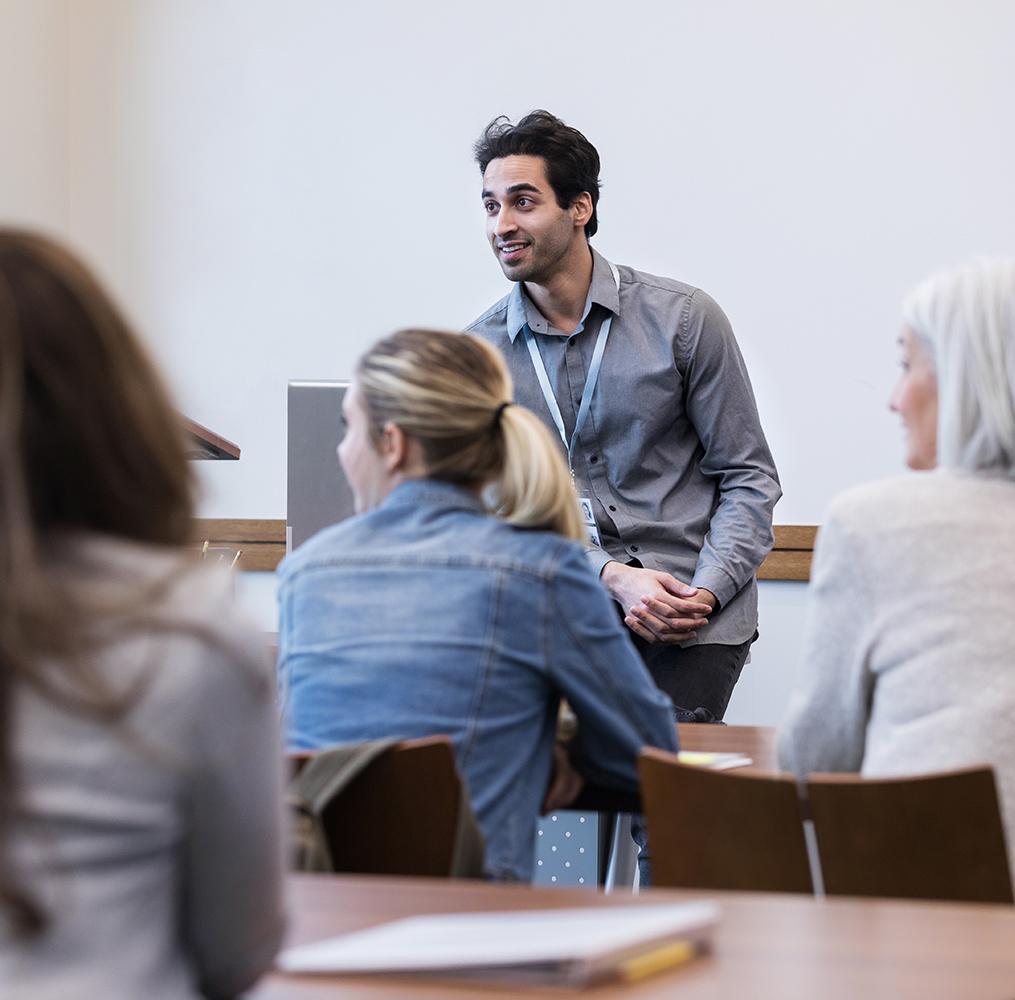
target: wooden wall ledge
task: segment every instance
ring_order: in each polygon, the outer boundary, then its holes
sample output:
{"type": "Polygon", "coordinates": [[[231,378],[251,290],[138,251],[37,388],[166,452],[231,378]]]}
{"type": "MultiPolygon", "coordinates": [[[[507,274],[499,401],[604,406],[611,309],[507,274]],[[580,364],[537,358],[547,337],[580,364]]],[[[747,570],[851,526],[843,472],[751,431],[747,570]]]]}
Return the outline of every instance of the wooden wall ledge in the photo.
{"type": "MultiPolygon", "coordinates": [[[[286,523],[283,519],[195,519],[193,537],[195,544],[200,545],[207,541],[214,557],[222,552],[224,558],[230,558],[224,550],[242,551],[236,567],[248,571],[273,571],[285,555],[286,523]]],[[[812,525],[778,525],[774,527],[775,543],[773,550],[759,569],[758,578],[762,580],[780,580],[805,581],[809,579],[812,553],[817,527],[812,525]]]]}
{"type": "Polygon", "coordinates": [[[772,551],[760,567],[758,573],[758,580],[779,580],[808,581],[810,576],[812,553],[817,532],[817,525],[775,525],[774,529],[775,543],[772,551]]]}
{"type": "Polygon", "coordinates": [[[209,544],[210,557],[217,558],[220,553],[231,562],[228,550],[241,552],[236,568],[247,571],[273,571],[286,553],[286,521],[281,519],[195,519],[192,537],[196,545],[201,546],[206,540],[209,544]]]}

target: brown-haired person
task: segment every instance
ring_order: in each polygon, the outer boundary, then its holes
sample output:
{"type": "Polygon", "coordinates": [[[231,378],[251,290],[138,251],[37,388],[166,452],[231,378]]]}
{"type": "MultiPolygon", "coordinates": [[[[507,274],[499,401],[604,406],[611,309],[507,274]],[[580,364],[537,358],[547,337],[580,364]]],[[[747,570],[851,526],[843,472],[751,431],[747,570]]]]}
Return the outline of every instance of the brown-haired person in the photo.
{"type": "Polygon", "coordinates": [[[192,510],[191,487],[179,420],[139,342],[95,278],[67,251],[37,235],[0,228],[0,995],[36,1000],[224,997],[239,994],[270,964],[281,935],[280,763],[270,664],[233,609],[227,576],[203,570],[185,549],[192,510]]]}

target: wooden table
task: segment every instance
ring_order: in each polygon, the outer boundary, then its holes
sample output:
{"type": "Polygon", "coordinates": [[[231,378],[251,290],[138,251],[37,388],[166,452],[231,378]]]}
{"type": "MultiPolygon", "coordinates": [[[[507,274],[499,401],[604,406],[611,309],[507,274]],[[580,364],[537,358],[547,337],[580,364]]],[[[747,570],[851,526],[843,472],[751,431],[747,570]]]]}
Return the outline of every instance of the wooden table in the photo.
{"type": "Polygon", "coordinates": [[[778,771],[776,747],[776,731],[775,727],[718,725],[691,723],[682,723],[677,725],[680,749],[691,751],[718,752],[736,752],[751,757],[754,762],[751,771],[772,773],[778,771]]]}
{"type": "MultiPolygon", "coordinates": [[[[610,905],[708,898],[718,901],[722,913],[713,952],[684,967],[635,984],[603,986],[587,992],[596,1000],[693,1000],[739,998],[754,1000],[876,1000],[882,998],[918,998],[922,1000],[996,1000],[1015,997],[1015,908],[1008,906],[841,899],[823,900],[791,895],[651,890],[636,897],[617,894],[608,897],[583,890],[548,889],[463,882],[302,875],[290,877],[290,943],[302,943],[417,913],[610,905]]],[[[272,974],[251,995],[251,1000],[410,1000],[418,998],[510,997],[562,997],[561,992],[482,989],[385,977],[300,977],[272,974]]]]}
{"type": "MultiPolygon", "coordinates": [[[[776,730],[772,727],[737,726],[691,723],[681,723],[677,725],[679,746],[681,750],[715,752],[736,752],[751,757],[754,763],[751,767],[738,768],[735,773],[778,773],[776,746],[776,730]]],[[[587,784],[570,808],[578,811],[610,813],[638,813],[642,811],[639,795],[634,792],[625,792],[587,784]]]]}

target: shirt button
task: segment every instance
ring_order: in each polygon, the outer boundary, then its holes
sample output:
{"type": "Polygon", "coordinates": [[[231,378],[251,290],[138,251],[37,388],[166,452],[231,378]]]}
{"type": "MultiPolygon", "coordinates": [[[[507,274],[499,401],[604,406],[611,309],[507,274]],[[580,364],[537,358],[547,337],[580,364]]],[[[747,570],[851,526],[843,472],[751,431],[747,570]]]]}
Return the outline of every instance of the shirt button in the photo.
{"type": "Polygon", "coordinates": [[[635,552],[639,551],[639,546],[635,545],[631,545],[630,548],[631,552],[635,552]]]}
{"type": "Polygon", "coordinates": [[[612,504],[608,506],[609,511],[614,512],[616,512],[617,508],[612,504]]]}
{"type": "Polygon", "coordinates": [[[589,457],[590,464],[596,464],[598,461],[598,455],[594,454],[589,457]]]}

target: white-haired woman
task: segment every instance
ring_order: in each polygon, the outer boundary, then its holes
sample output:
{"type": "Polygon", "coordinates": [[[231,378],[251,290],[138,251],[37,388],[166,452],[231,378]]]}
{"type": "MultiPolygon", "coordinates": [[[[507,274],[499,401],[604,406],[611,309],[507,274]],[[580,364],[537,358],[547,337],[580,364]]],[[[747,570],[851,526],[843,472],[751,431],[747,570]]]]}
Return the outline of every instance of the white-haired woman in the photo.
{"type": "MultiPolygon", "coordinates": [[[[288,746],[302,750],[367,739],[448,734],[486,841],[486,874],[492,878],[527,879],[532,875],[536,820],[551,776],[558,702],[565,696],[578,717],[581,767],[599,783],[633,791],[637,786],[636,754],[644,744],[677,749],[671,702],[653,684],[578,543],[584,534],[571,478],[555,443],[537,417],[512,402],[512,383],[500,353],[477,337],[406,329],[376,344],[361,360],[343,406],[347,431],[338,453],[361,515],[325,530],[288,557],[280,570],[280,678],[286,708],[288,746]]],[[[557,780],[549,800],[562,807],[578,788],[557,780]]]]}
{"type": "Polygon", "coordinates": [[[779,737],[781,766],[801,774],[816,771],[856,771],[879,776],[925,772],[987,762],[995,767],[1015,869],[1015,261],[985,261],[931,278],[908,297],[903,308],[902,372],[891,398],[891,409],[900,415],[907,434],[907,465],[925,472],[855,488],[835,500],[820,535],[813,570],[802,679],[779,737]]]}

